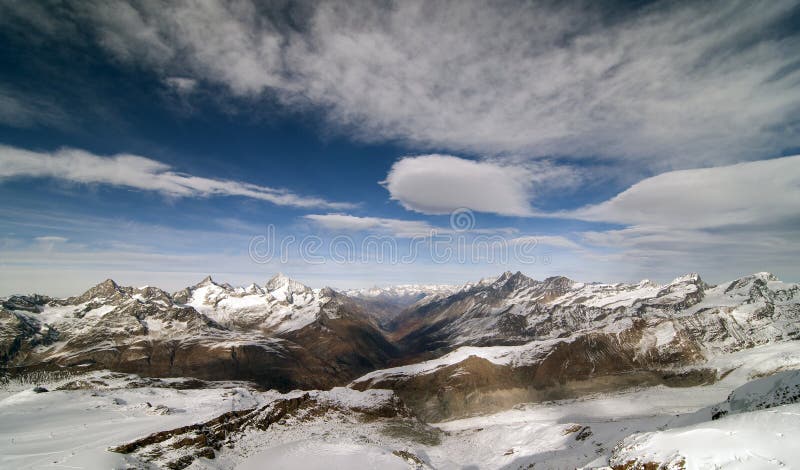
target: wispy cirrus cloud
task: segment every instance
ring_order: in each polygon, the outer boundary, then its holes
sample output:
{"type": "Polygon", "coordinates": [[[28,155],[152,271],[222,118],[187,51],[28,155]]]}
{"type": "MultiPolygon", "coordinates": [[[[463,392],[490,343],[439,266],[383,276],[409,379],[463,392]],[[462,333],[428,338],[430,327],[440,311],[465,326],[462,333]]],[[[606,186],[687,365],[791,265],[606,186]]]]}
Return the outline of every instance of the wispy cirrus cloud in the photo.
{"type": "Polygon", "coordinates": [[[287,190],[238,181],[208,178],[177,172],[170,166],[152,159],[136,155],[122,154],[106,157],[75,149],[63,149],[52,152],[37,152],[0,145],[0,180],[21,177],[52,178],[85,184],[103,184],[156,192],[171,197],[192,197],[237,196],[266,201],[278,205],[304,208],[348,209],[355,206],[349,203],[333,202],[321,198],[299,195],[287,190]]]}
{"type": "Polygon", "coordinates": [[[24,128],[44,125],[59,128],[69,127],[69,116],[55,103],[42,97],[32,95],[0,84],[0,125],[7,125],[13,127],[24,128]]]}
{"type": "Polygon", "coordinates": [[[565,236],[555,235],[531,235],[514,238],[508,241],[511,244],[526,244],[532,246],[536,246],[540,245],[575,250],[583,250],[582,246],[569,238],[565,236]]]}
{"type": "Polygon", "coordinates": [[[53,13],[18,2],[5,8],[15,24],[35,28],[52,37],[76,40],[75,29],[91,29],[100,46],[120,61],[147,66],[166,77],[180,75],[226,87],[234,96],[255,97],[268,93],[291,105],[311,106],[324,111],[330,124],[365,140],[399,139],[424,147],[485,154],[522,154],[533,157],[560,155],[634,160],[661,170],[763,158],[800,144],[800,139],[790,124],[800,116],[800,89],[797,85],[800,42],[798,31],[786,22],[798,14],[797,2],[789,0],[766,2],[724,1],[646,4],[642,6],[584,1],[560,2],[358,2],[301,3],[269,7],[245,0],[231,2],[215,1],[139,2],[117,0],[69,4],[53,13]]]}
{"type": "Polygon", "coordinates": [[[303,216],[303,218],[329,231],[349,233],[356,232],[363,232],[384,234],[399,238],[429,237],[434,235],[447,234],[458,232],[467,232],[471,234],[513,234],[519,230],[510,227],[478,228],[474,226],[475,218],[470,218],[463,227],[453,223],[451,218],[451,226],[445,227],[433,225],[425,221],[363,216],[339,213],[330,213],[328,214],[311,214],[303,216]]]}
{"type": "Polygon", "coordinates": [[[356,216],[347,214],[331,213],[329,214],[310,214],[303,217],[317,225],[331,231],[348,232],[359,232],[363,231],[384,233],[401,238],[409,238],[421,236],[428,236],[437,229],[425,221],[406,220],[387,218],[356,216]]]}
{"type": "Polygon", "coordinates": [[[64,237],[58,236],[40,236],[34,238],[37,242],[46,243],[63,243],[67,241],[68,241],[68,239],[64,237]]]}

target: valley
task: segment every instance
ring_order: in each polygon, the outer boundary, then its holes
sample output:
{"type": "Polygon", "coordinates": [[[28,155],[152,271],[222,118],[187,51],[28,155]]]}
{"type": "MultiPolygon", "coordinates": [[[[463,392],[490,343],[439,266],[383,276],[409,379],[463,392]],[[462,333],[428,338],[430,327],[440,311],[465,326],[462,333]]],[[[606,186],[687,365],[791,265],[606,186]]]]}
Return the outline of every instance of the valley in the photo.
{"type": "MultiPolygon", "coordinates": [[[[653,462],[679,469],[695,458],[670,430],[687,428],[701,434],[733,420],[739,423],[753,413],[755,426],[794,427],[783,415],[763,415],[763,407],[731,408],[734,390],[762,377],[800,383],[790,371],[800,368],[800,288],[762,272],[714,286],[692,273],[661,286],[645,280],[637,284],[585,284],[558,277],[538,281],[517,273],[504,274],[461,286],[415,286],[342,292],[329,288],[313,289],[279,274],[261,286],[235,287],[209,279],[172,294],[153,287],[123,287],[108,279],[79,296],[62,299],[33,295],[7,297],[0,312],[0,344],[5,378],[0,413],[6,425],[1,434],[6,464],[18,468],[75,464],[97,458],[116,468],[147,466],[175,468],[258,468],[266,462],[292,469],[302,460],[307,468],[326,468],[331,461],[342,467],[365,463],[393,468],[643,468],[653,462]],[[55,442],[71,450],[45,452],[55,442]],[[73,432],[78,422],[89,432],[76,436],[73,432]],[[125,421],[124,430],[110,423],[125,421]]],[[[800,397],[792,388],[771,404],[791,415],[800,397]]],[[[766,446],[776,463],[784,451],[766,446]]],[[[766,463],[753,459],[751,469],[766,463]]]]}

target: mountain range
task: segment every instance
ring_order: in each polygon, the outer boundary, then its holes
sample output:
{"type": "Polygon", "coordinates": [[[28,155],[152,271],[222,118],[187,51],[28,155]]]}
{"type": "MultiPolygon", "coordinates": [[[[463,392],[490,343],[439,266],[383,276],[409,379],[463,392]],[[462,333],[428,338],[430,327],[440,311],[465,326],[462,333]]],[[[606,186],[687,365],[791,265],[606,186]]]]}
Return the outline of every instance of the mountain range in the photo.
{"type": "Polygon", "coordinates": [[[800,338],[800,285],[782,282],[769,273],[758,273],[714,286],[692,273],[661,285],[645,280],[635,284],[580,283],[561,276],[537,281],[520,273],[506,273],[461,286],[413,285],[357,290],[313,289],[280,274],[261,284],[237,287],[207,279],[172,294],[155,287],[124,287],[109,279],[77,296],[59,299],[36,294],[4,298],[0,312],[0,360],[7,370],[29,370],[70,367],[99,368],[158,377],[187,376],[213,380],[234,379],[254,381],[263,387],[286,391],[294,389],[327,389],[348,384],[354,389],[391,388],[422,416],[430,419],[457,416],[480,410],[497,409],[521,402],[568,397],[640,384],[695,385],[719,378],[702,364],[713,357],[763,344],[800,338]]]}

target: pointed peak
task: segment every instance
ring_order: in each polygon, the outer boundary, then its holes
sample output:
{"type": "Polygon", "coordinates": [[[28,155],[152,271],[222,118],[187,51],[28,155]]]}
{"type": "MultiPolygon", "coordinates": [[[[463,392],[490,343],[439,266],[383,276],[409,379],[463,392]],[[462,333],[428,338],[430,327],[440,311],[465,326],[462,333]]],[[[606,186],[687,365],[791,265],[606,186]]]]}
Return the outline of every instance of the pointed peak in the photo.
{"type": "Polygon", "coordinates": [[[207,275],[207,276],[197,283],[194,287],[200,287],[210,285],[216,285],[216,283],[215,283],[210,275],[207,275]]]}
{"type": "Polygon", "coordinates": [[[265,287],[269,290],[274,290],[284,285],[288,284],[291,278],[280,272],[273,276],[265,283],[265,287]]]}
{"type": "Polygon", "coordinates": [[[119,285],[112,279],[109,278],[95,286],[97,288],[108,288],[115,289],[119,287],[119,285]]]}
{"type": "Polygon", "coordinates": [[[252,283],[246,287],[242,289],[244,293],[251,294],[262,294],[265,292],[264,291],[260,286],[255,283],[252,283]]]}
{"type": "Polygon", "coordinates": [[[494,289],[514,290],[526,286],[539,282],[530,278],[518,271],[514,273],[510,271],[506,271],[501,275],[491,284],[491,288],[494,289]]]}
{"type": "Polygon", "coordinates": [[[323,297],[331,297],[331,298],[336,296],[339,295],[337,291],[330,287],[326,286],[327,287],[323,287],[320,291],[320,296],[323,297]]]}
{"type": "Polygon", "coordinates": [[[511,271],[505,271],[494,279],[492,283],[499,284],[503,284],[514,277],[515,275],[516,274],[511,271]]]}
{"type": "Polygon", "coordinates": [[[496,279],[501,280],[505,280],[510,278],[515,275],[514,274],[512,271],[505,271],[496,279]]]}
{"type": "Polygon", "coordinates": [[[506,271],[498,277],[496,282],[502,283],[510,281],[533,280],[527,276],[520,271],[513,272],[511,271],[506,271]]]}
{"type": "Polygon", "coordinates": [[[96,298],[108,298],[119,294],[121,290],[120,286],[116,282],[111,279],[106,279],[106,280],[94,286],[79,296],[66,299],[71,302],[76,303],[80,303],[96,298]]]}
{"type": "Polygon", "coordinates": [[[265,283],[265,287],[267,291],[273,291],[278,290],[284,288],[290,288],[294,290],[304,290],[308,287],[292,279],[288,276],[282,273],[278,273],[265,283]]]}
{"type": "Polygon", "coordinates": [[[268,281],[290,280],[291,280],[291,278],[282,272],[278,272],[268,281]]]}

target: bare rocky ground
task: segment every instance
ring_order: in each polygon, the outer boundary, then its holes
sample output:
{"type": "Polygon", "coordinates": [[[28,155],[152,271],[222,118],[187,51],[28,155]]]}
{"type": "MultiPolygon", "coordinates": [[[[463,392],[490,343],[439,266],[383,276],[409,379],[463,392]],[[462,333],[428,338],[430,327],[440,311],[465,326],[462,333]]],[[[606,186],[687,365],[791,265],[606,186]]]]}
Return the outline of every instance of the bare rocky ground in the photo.
{"type": "Polygon", "coordinates": [[[736,463],[732,468],[782,468],[798,457],[768,443],[789,438],[798,426],[796,419],[800,386],[800,349],[790,342],[749,349],[719,357],[707,364],[709,369],[726,372],[714,383],[676,388],[661,385],[631,388],[611,393],[592,393],[576,398],[518,404],[506,410],[427,424],[392,391],[337,388],[327,391],[265,392],[246,382],[214,382],[186,378],[154,379],[106,371],[58,373],[31,373],[6,380],[0,398],[0,466],[11,468],[40,468],[50,466],[97,468],[300,468],[330,468],[344,465],[348,468],[603,468],[704,468],[692,465],[713,457],[722,469],[736,463]],[[705,445],[705,452],[680,440],[686,432],[705,445]],[[715,447],[727,449],[723,461],[712,452],[715,447]],[[747,454],[747,449],[759,449],[758,458],[747,454]],[[713,442],[702,440],[709,432],[715,436],[713,442]],[[740,453],[728,449],[738,443],[740,453]],[[48,391],[33,392],[35,385],[48,391]],[[755,433],[770,437],[756,440],[755,433]]]}

